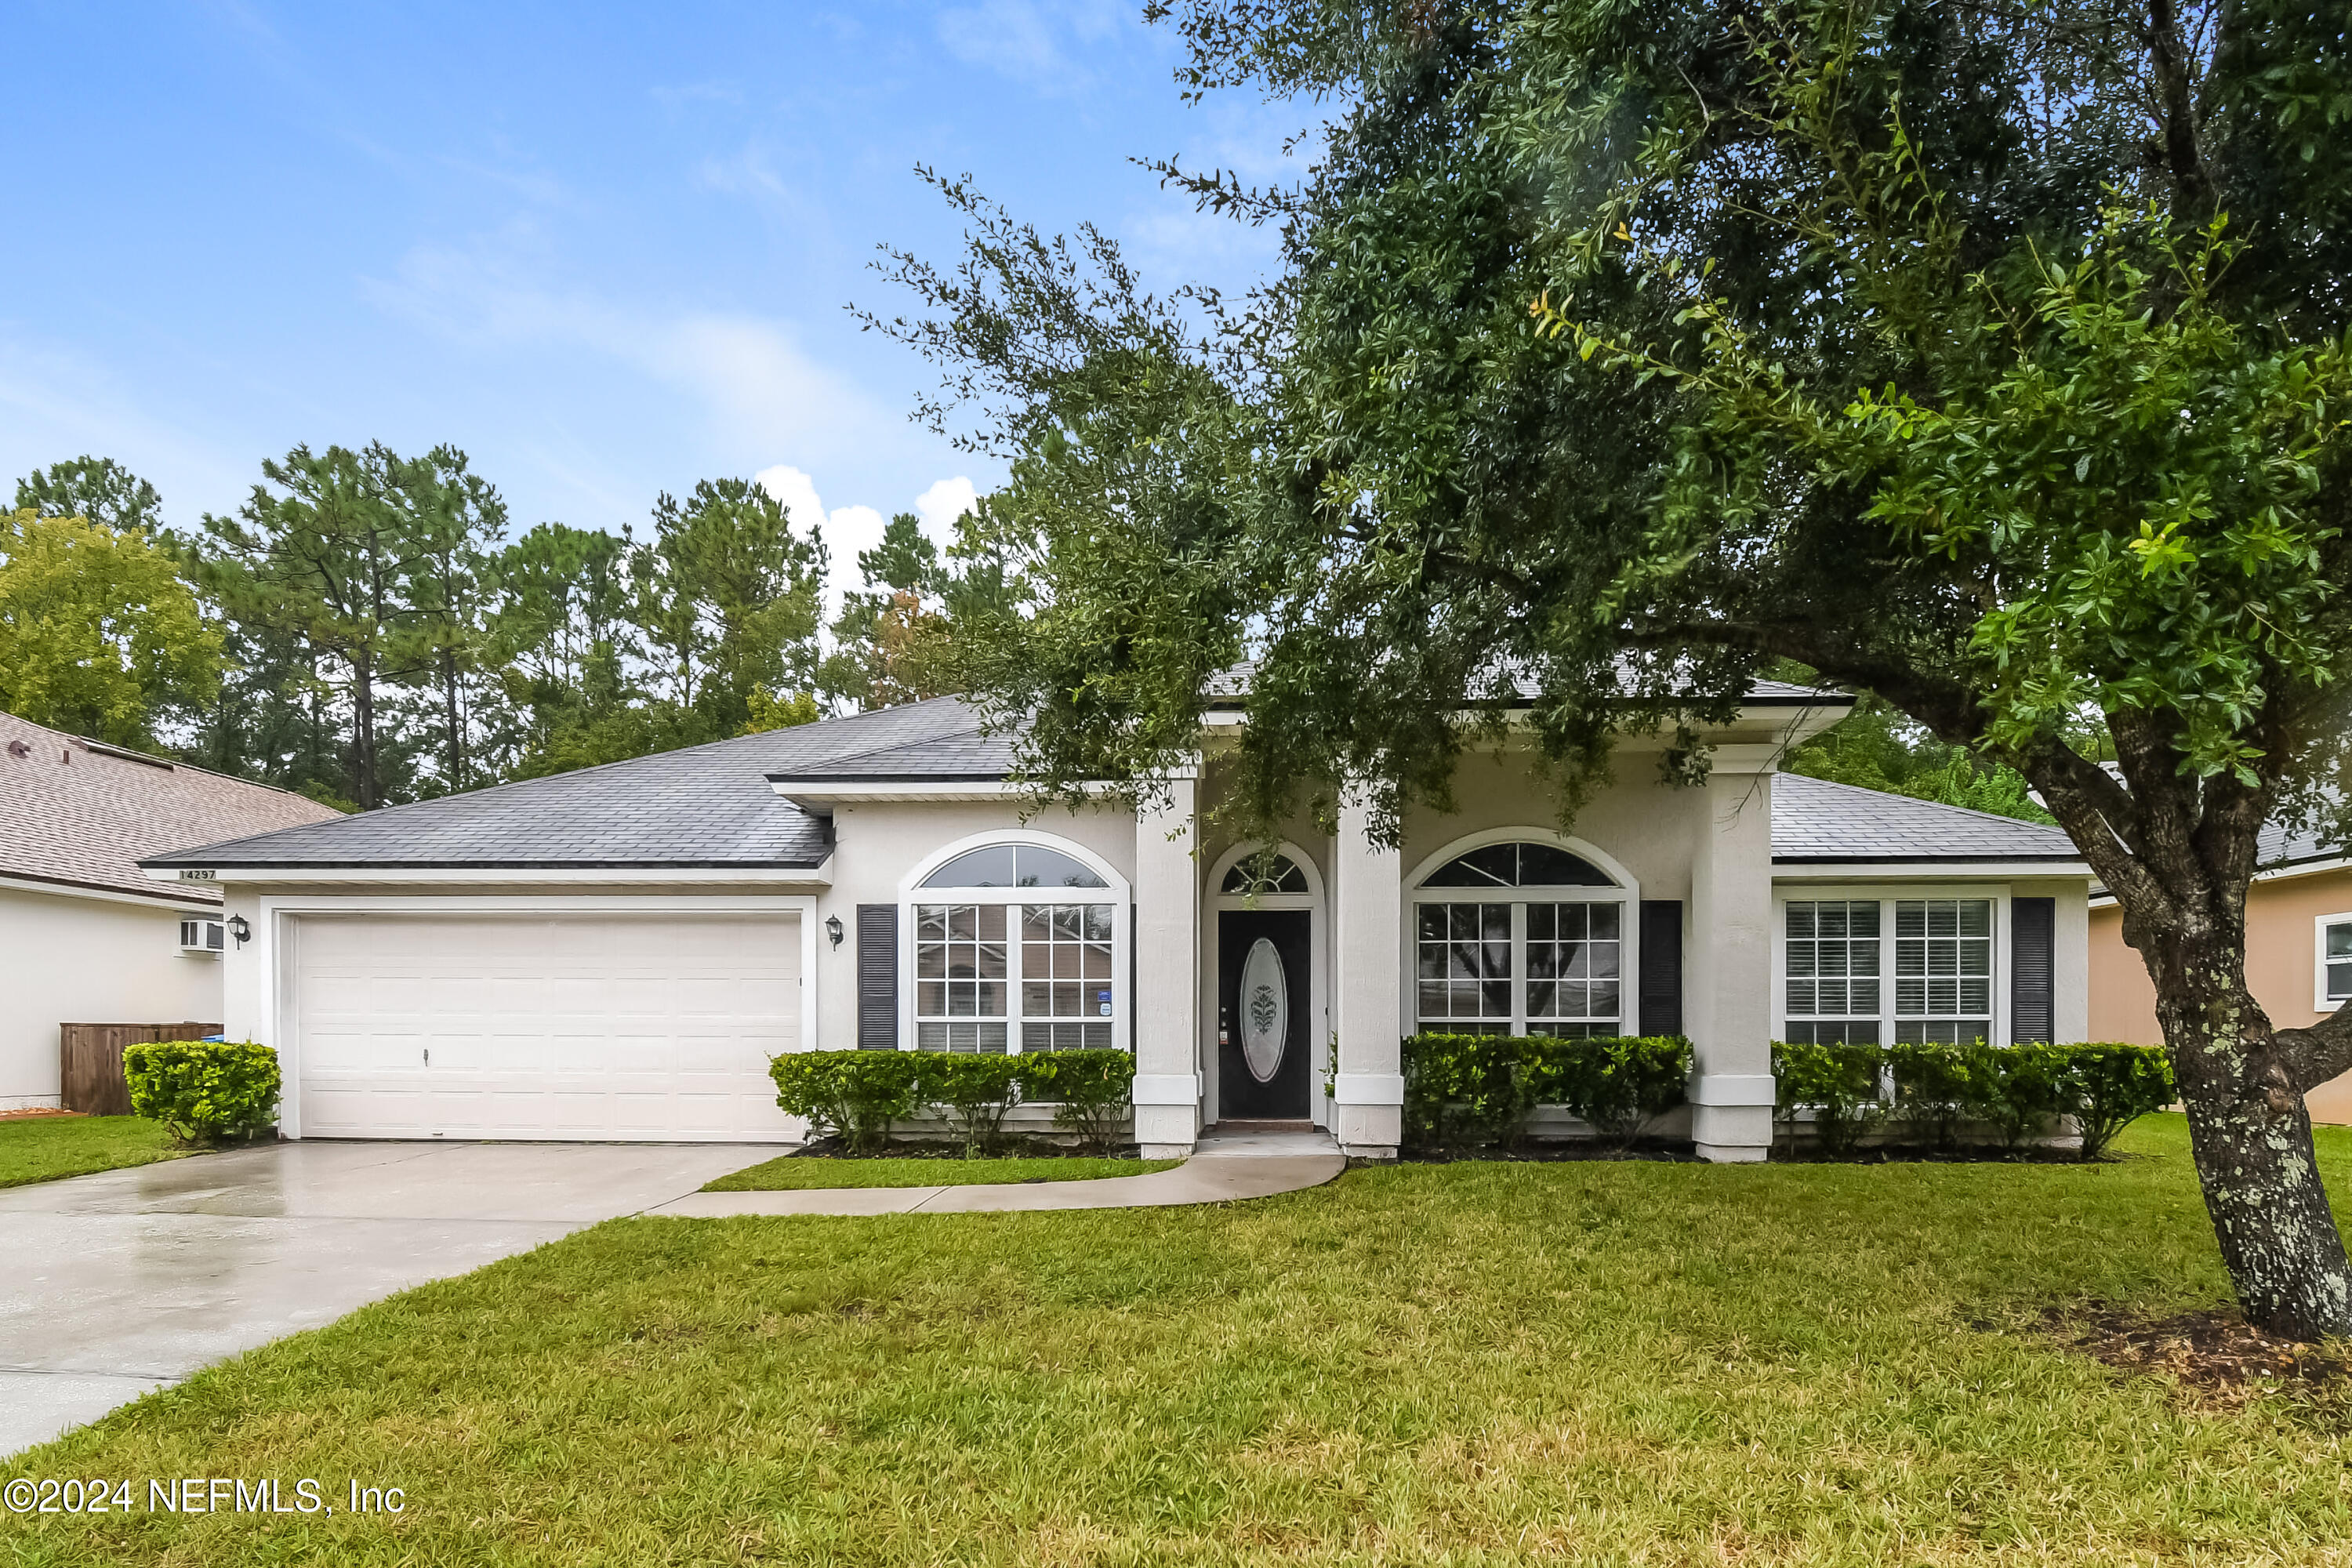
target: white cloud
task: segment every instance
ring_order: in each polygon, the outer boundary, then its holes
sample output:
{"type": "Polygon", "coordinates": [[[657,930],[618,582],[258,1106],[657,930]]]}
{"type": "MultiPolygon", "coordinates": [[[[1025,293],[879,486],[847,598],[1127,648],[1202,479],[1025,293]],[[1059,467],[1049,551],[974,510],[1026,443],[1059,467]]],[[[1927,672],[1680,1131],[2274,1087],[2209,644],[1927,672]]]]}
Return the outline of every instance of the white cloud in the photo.
{"type": "Polygon", "coordinates": [[[953,541],[955,521],[966,512],[975,510],[979,500],[973,482],[967,476],[939,479],[915,500],[914,509],[921,519],[925,532],[943,547],[953,541]]]}
{"type": "MultiPolygon", "coordinates": [[[[754,480],[784,506],[797,529],[821,524],[829,553],[829,570],[824,599],[827,624],[838,615],[845,595],[863,586],[856,555],[879,544],[887,526],[886,515],[873,507],[856,503],[827,510],[811,476],[794,466],[780,464],[758,471],[754,480]]],[[[933,482],[912,504],[926,535],[943,547],[952,541],[954,520],[977,504],[977,491],[970,478],[960,476],[933,482]]]]}
{"type": "Polygon", "coordinates": [[[757,316],[705,311],[660,314],[616,306],[586,290],[550,289],[534,279],[539,237],[529,223],[520,223],[471,248],[420,246],[405,255],[393,280],[363,279],[361,291],[373,301],[468,348],[576,344],[691,395],[705,405],[721,445],[736,447],[833,452],[870,445],[886,429],[895,436],[900,420],[801,350],[791,323],[757,316]]]}

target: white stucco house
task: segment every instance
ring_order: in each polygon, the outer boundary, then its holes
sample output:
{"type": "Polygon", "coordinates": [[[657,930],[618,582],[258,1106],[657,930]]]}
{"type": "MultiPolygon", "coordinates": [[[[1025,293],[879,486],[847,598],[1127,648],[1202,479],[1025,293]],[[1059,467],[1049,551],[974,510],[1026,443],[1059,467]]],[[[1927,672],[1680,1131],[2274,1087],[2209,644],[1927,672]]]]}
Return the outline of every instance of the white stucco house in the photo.
{"type": "Polygon", "coordinates": [[[218,887],[202,880],[159,882],[141,871],[139,856],[333,817],[334,812],[299,795],[87,740],[0,712],[0,1111],[58,1106],[60,1023],[165,1024],[222,1020],[224,918],[218,887]]]}
{"type": "Polygon", "coordinates": [[[1773,1037],[2081,1039],[2085,1022],[2087,868],[2062,833],[2029,824],[1777,773],[1787,743],[1842,716],[1843,699],[1762,684],[1716,742],[1705,785],[1666,787],[1638,741],[1567,834],[1528,755],[1507,745],[1464,763],[1454,813],[1412,812],[1395,847],[1373,841],[1361,809],[1343,807],[1336,836],[1290,824],[1271,885],[1252,890],[1236,867],[1261,846],[1231,841],[1212,816],[1240,706],[1212,710],[1201,761],[1143,815],[1112,804],[1025,816],[1008,747],[952,698],[908,705],[148,858],[149,876],[220,889],[235,931],[225,956],[226,1030],[278,1047],[289,1085],[280,1129],[289,1137],[795,1140],[763,1069],[772,1054],[813,1047],[1018,1051],[1112,1045],[1136,1053],[1136,1137],[1150,1153],[1179,1153],[1221,1121],[1314,1121],[1357,1154],[1392,1154],[1400,1140],[1400,1037],[1417,1029],[1687,1034],[1696,1050],[1687,1133],[1707,1159],[1760,1159],[1771,1140],[1773,1037]]]}

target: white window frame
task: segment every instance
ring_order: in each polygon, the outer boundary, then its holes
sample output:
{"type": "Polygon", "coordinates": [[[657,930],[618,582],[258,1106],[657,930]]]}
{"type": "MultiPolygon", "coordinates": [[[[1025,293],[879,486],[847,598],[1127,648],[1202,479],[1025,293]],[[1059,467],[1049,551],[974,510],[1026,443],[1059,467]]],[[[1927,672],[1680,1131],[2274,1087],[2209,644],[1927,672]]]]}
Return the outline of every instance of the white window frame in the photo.
{"type": "MultiPolygon", "coordinates": [[[[1422,1029],[1417,984],[1419,907],[1425,903],[1507,903],[1511,905],[1512,1002],[1509,1033],[1525,1034],[1527,1024],[1526,905],[1537,903],[1616,903],[1620,905],[1618,1033],[1632,1036],[1638,1028],[1640,957],[1639,943],[1640,885],[1621,862],[1591,843],[1549,829],[1522,826],[1491,829],[1457,838],[1418,862],[1403,883],[1405,904],[1401,955],[1403,1016],[1412,1033],[1422,1029]],[[1423,880],[1462,855],[1496,844],[1517,841],[1539,842],[1580,858],[1612,879],[1614,886],[1528,886],[1515,888],[1424,888],[1423,880]]],[[[1607,1020],[1587,1020],[1603,1026],[1607,1020]]]]}
{"type": "Polygon", "coordinates": [[[898,889],[898,1045],[901,1049],[919,1048],[916,978],[919,905],[994,904],[1007,905],[1007,1055],[1023,1053],[1019,985],[1019,906],[1043,904],[1106,904],[1111,906],[1113,1014],[1110,1019],[1113,1048],[1130,1050],[1132,892],[1129,881],[1100,856],[1070,839],[1030,829],[1002,829],[972,835],[947,845],[923,858],[901,879],[898,889]],[[1025,845],[1054,849],[1078,861],[1104,879],[1105,888],[925,888],[922,881],[936,870],[972,849],[1004,845],[1025,845]]]}
{"type": "Polygon", "coordinates": [[[1874,901],[1880,903],[1879,973],[1880,989],[1879,1036],[1881,1047],[1893,1045],[1898,1020],[1895,966],[1895,906],[1900,901],[1922,900],[1987,900],[1992,903],[1990,1044],[2000,1047],[2011,1045],[2012,999],[2010,960],[2011,889],[2008,884],[1823,884],[1783,883],[1774,886],[1770,942],[1772,972],[1772,1038],[1784,1039],[1788,1030],[1787,905],[1827,901],[1874,901]]]}
{"type": "Polygon", "coordinates": [[[223,956],[226,946],[226,916],[187,915],[181,918],[179,950],[184,954],[218,959],[223,956]],[[195,925],[198,941],[193,944],[186,940],[187,927],[195,925]]]}
{"type": "Polygon", "coordinates": [[[2328,991],[2326,938],[2330,926],[2352,925],[2352,911],[2315,916],[2314,923],[2314,1012],[2324,1016],[2334,1013],[2352,997],[2332,997],[2328,991]]]}

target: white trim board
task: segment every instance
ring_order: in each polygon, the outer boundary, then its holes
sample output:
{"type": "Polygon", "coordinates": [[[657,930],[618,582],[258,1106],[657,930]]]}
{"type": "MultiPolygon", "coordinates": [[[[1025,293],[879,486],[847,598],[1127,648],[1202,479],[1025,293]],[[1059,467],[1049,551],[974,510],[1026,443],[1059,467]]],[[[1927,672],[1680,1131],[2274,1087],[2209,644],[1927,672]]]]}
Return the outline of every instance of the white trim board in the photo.
{"type": "Polygon", "coordinates": [[[148,909],[165,910],[208,918],[219,918],[224,906],[220,901],[177,899],[160,894],[148,894],[0,875],[0,889],[71,898],[126,903],[148,909]]]}
{"type": "Polygon", "coordinates": [[[416,867],[288,867],[145,868],[146,875],[158,881],[223,885],[389,885],[463,886],[595,885],[830,886],[834,858],[830,856],[816,868],[746,868],[636,867],[595,868],[416,867]]]}

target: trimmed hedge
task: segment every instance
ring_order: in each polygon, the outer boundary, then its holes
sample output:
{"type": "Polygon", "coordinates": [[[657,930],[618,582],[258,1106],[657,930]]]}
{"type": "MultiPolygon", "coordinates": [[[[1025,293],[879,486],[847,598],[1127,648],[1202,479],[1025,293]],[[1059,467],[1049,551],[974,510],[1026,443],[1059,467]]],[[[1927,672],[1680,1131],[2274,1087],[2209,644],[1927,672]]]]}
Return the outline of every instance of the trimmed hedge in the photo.
{"type": "Polygon", "coordinates": [[[841,1136],[853,1152],[868,1152],[880,1146],[891,1123],[926,1107],[937,1109],[971,1157],[992,1151],[1001,1142],[1003,1118],[1020,1102],[1054,1103],[1055,1122],[1072,1130],[1086,1147],[1099,1153],[1114,1146],[1132,1092],[1133,1058],[1123,1050],[1092,1049],[1013,1055],[946,1052],[850,1049],[786,1053],[770,1063],[781,1109],[841,1136]]]}
{"type": "Polygon", "coordinates": [[[160,1123],[182,1143],[205,1144],[257,1135],[275,1125],[282,1084],[277,1054],[271,1047],[249,1042],[176,1041],[134,1043],[126,1048],[122,1061],[133,1113],[160,1123]]]}
{"type": "Polygon", "coordinates": [[[1416,1146],[1452,1149],[1517,1141],[1536,1106],[1557,1104],[1595,1127],[1603,1141],[1619,1147],[1630,1145],[1656,1118],[1685,1101],[1692,1048],[1683,1037],[1613,1037],[1595,1039],[1423,1034],[1403,1040],[1405,1141],[1416,1146]]]}
{"type": "Polygon", "coordinates": [[[1828,1045],[1775,1043],[1771,1050],[1778,1098],[1776,1115],[1793,1134],[1798,1113],[1810,1109],[1822,1152],[1834,1157],[1850,1156],[1869,1131],[1889,1119],[1903,1122],[1937,1148],[1951,1148],[1963,1123],[1987,1125],[2012,1150],[2036,1137],[2053,1116],[2074,1116],[2082,1131],[2081,1159],[2095,1159],[2131,1121],[2177,1098],[2168,1061],[2161,1048],[2125,1044],[2024,1045],[2000,1048],[1979,1040],[1967,1044],[1828,1045]]]}

